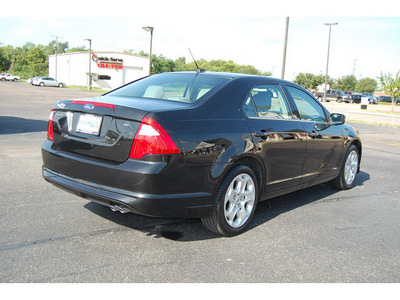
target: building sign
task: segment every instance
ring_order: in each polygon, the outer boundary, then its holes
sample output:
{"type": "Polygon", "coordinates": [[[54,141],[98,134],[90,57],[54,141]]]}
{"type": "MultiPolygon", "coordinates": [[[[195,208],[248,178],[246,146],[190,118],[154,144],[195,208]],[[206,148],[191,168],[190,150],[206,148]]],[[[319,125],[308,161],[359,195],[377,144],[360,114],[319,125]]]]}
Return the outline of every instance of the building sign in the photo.
{"type": "Polygon", "coordinates": [[[96,63],[99,68],[118,69],[123,69],[123,59],[116,58],[110,57],[99,57],[94,53],[92,51],[92,60],[96,63]]]}

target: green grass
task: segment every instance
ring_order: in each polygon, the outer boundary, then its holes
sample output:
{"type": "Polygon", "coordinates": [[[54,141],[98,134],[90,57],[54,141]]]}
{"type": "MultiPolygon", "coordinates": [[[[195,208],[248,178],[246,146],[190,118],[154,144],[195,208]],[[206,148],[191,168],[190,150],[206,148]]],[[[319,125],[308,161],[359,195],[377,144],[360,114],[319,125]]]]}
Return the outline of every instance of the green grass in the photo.
{"type": "Polygon", "coordinates": [[[368,112],[376,113],[380,113],[390,115],[400,115],[400,112],[385,111],[381,110],[368,110],[368,112]]]}
{"type": "MultiPolygon", "coordinates": [[[[71,85],[67,85],[66,88],[69,88],[83,90],[88,90],[88,87],[86,86],[79,86],[71,85]]],[[[98,92],[104,93],[109,92],[109,90],[101,89],[102,88],[94,87],[92,86],[91,90],[89,91],[98,92]]]]}
{"type": "Polygon", "coordinates": [[[396,127],[400,128],[400,125],[395,124],[392,126],[391,124],[385,123],[374,122],[361,120],[355,120],[350,118],[345,120],[347,121],[345,122],[350,121],[348,122],[361,123],[366,124],[373,125],[388,126],[396,128],[394,127],[396,127]]]}

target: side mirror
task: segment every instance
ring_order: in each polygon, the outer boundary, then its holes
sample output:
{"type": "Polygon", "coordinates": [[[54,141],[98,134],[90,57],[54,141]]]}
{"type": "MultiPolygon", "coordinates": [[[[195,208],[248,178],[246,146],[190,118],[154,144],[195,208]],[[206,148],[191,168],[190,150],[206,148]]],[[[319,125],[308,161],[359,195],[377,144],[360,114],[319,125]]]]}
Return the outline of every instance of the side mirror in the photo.
{"type": "Polygon", "coordinates": [[[346,119],[345,115],[338,113],[332,113],[330,117],[331,121],[331,124],[334,125],[340,125],[344,124],[346,119]]]}

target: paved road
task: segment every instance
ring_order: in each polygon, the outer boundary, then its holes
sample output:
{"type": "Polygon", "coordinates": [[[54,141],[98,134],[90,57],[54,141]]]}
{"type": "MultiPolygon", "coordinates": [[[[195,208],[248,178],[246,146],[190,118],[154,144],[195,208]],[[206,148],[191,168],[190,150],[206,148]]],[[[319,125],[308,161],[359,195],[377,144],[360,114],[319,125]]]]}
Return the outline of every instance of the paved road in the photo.
{"type": "Polygon", "coordinates": [[[206,231],[199,220],[160,219],[114,213],[109,209],[57,189],[42,179],[40,148],[46,137],[46,118],[55,100],[74,97],[88,97],[89,92],[54,88],[37,88],[21,83],[0,82],[0,259],[0,282],[396,282],[400,282],[400,211],[399,130],[388,127],[356,124],[364,138],[362,169],[354,189],[337,192],[326,183],[260,204],[250,230],[237,237],[223,238],[206,231]]]}

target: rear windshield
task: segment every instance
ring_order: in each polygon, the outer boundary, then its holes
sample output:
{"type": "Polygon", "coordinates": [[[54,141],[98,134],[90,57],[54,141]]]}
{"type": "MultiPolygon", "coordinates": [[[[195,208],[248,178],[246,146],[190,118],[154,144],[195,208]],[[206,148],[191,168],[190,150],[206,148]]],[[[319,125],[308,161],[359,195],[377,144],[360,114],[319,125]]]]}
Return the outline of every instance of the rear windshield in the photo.
{"type": "Polygon", "coordinates": [[[166,74],[159,74],[148,77],[129,84],[109,93],[109,95],[118,96],[134,97],[155,99],[162,99],[180,102],[193,103],[211,91],[217,89],[225,84],[229,80],[228,78],[212,76],[192,74],[179,74],[170,73],[166,74]]]}

